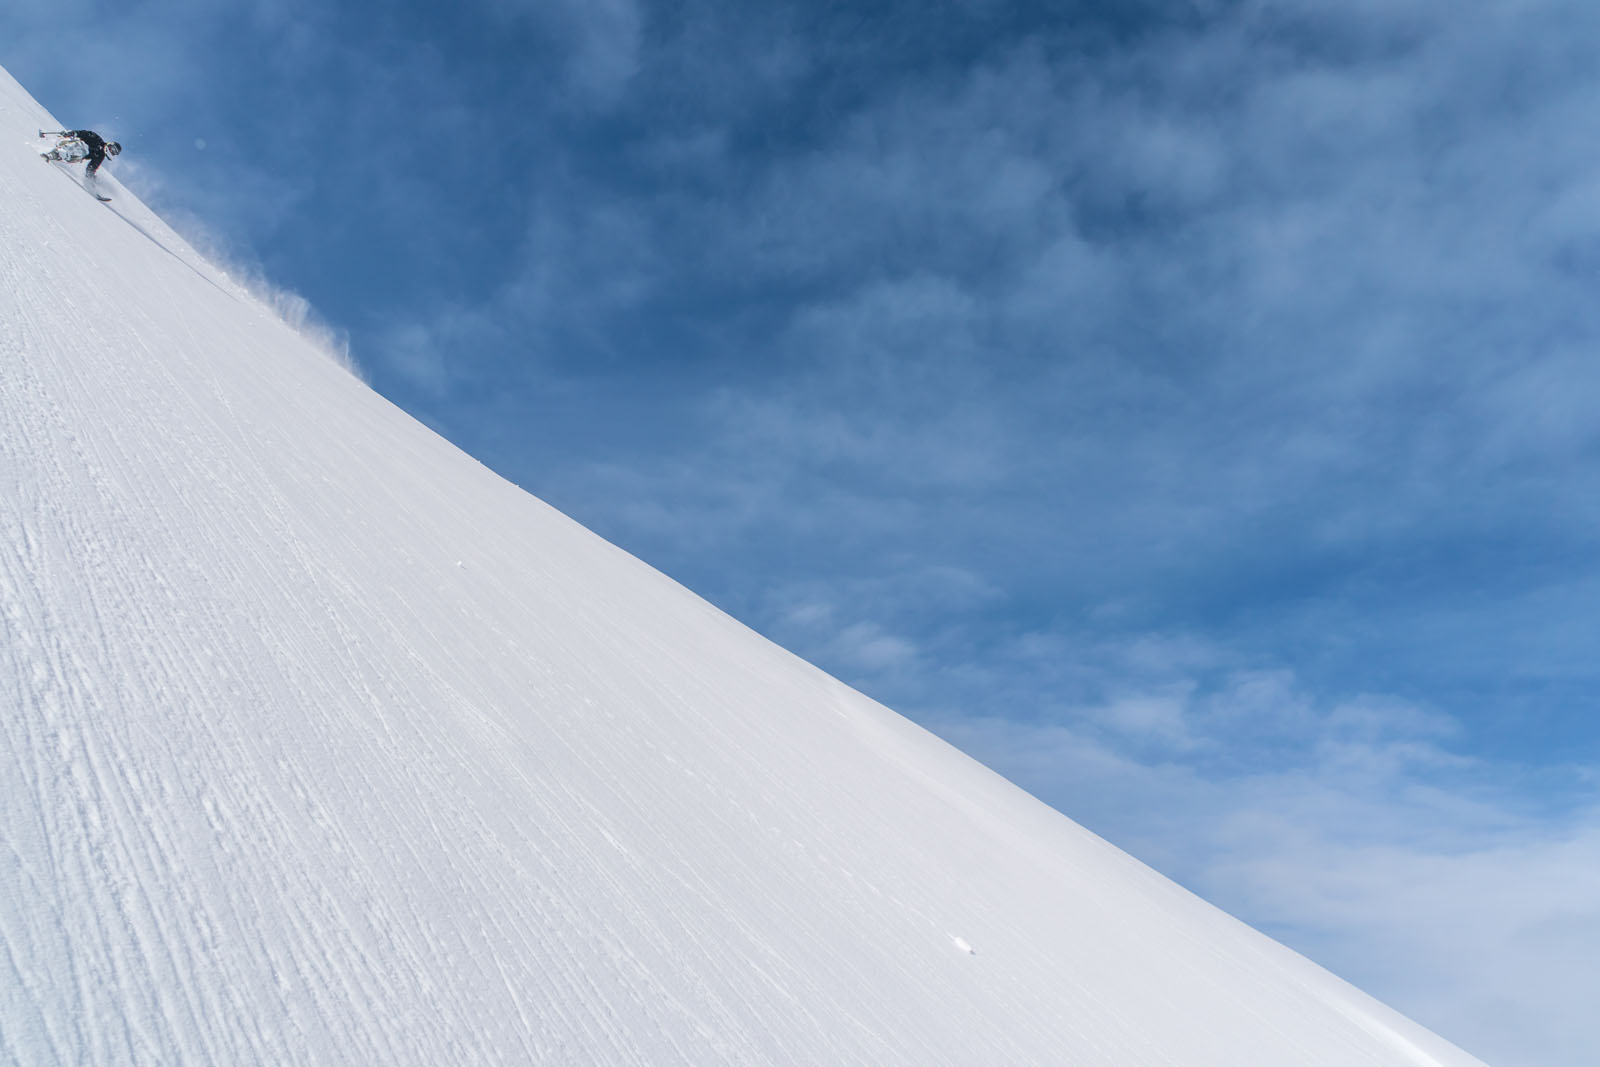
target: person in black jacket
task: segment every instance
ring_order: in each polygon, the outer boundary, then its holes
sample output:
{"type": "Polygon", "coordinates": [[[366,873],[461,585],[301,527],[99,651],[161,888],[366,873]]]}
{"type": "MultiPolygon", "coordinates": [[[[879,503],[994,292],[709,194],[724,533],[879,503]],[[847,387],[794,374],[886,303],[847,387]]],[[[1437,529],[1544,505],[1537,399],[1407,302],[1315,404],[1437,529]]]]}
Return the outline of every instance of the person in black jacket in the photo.
{"type": "MultiPolygon", "coordinates": [[[[68,130],[56,132],[56,136],[66,139],[74,139],[81,142],[87,150],[87,163],[86,174],[91,180],[107,157],[115,157],[121,152],[120,143],[106,141],[93,130],[68,130]]],[[[57,162],[76,162],[61,153],[61,146],[59,145],[43,157],[48,161],[57,162]]]]}

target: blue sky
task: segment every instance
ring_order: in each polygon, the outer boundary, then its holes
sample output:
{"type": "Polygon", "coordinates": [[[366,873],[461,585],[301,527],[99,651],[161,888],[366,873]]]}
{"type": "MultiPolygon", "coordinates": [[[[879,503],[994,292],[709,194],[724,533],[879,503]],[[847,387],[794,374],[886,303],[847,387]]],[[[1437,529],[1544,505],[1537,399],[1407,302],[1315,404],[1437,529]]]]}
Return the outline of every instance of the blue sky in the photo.
{"type": "Polygon", "coordinates": [[[122,140],[121,178],[226,260],[306,299],[379,390],[499,471],[818,664],[943,734],[1085,824],[1494,1063],[1564,1065],[1600,1058],[1593,959],[1600,957],[1600,657],[1600,359],[1600,141],[1599,8],[1579,0],[1259,0],[1037,5],[988,0],[928,4],[467,0],[461,4],[21,0],[0,13],[0,61],[63,121],[122,140]]]}

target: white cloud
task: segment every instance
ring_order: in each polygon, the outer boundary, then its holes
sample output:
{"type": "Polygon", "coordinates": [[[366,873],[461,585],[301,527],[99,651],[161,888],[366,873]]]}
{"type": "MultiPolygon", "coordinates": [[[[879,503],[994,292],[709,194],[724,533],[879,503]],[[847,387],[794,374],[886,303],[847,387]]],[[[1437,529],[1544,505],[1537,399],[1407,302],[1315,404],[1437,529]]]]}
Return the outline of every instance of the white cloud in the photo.
{"type": "Polygon", "coordinates": [[[917,665],[918,651],[916,645],[904,638],[887,632],[875,623],[863,622],[854,624],[838,632],[831,642],[836,651],[834,658],[852,664],[858,669],[875,674],[912,669],[917,665]]]}
{"type": "MultiPolygon", "coordinates": [[[[1586,1062],[1600,1040],[1590,1009],[1598,992],[1593,963],[1600,950],[1600,812],[1590,811],[1556,826],[1499,813],[1508,826],[1473,831],[1472,840],[1441,845],[1430,840],[1428,824],[1390,828],[1419,838],[1403,844],[1345,846],[1317,827],[1303,828],[1297,846],[1249,853],[1236,845],[1234,860],[1202,875],[1212,898],[1222,897],[1293,939],[1301,948],[1344,975],[1391,1000],[1493,1063],[1558,1065],[1586,1062]]],[[[1455,837],[1462,828],[1444,827],[1441,836],[1455,837]]]]}
{"type": "Polygon", "coordinates": [[[1192,748],[1197,744],[1186,712],[1189,687],[1182,686],[1164,691],[1121,697],[1105,705],[1091,709],[1089,713],[1095,721],[1114,735],[1119,735],[1133,742],[1153,740],[1166,750],[1180,750],[1192,748]]]}
{"type": "Polygon", "coordinates": [[[1600,1042],[1589,1007],[1597,990],[1592,961],[1600,956],[1600,808],[1557,815],[1532,810],[1504,780],[1506,770],[1443,748],[1460,724],[1435,710],[1378,697],[1323,706],[1284,672],[1244,672],[1208,694],[1204,685],[1173,683],[1032,723],[944,715],[932,722],[938,731],[1044,798],[1244,919],[1264,929],[1493,1063],[1557,1066],[1586,1061],[1600,1042]],[[1239,761],[1173,758],[1188,746],[1245,751],[1239,761]]]}

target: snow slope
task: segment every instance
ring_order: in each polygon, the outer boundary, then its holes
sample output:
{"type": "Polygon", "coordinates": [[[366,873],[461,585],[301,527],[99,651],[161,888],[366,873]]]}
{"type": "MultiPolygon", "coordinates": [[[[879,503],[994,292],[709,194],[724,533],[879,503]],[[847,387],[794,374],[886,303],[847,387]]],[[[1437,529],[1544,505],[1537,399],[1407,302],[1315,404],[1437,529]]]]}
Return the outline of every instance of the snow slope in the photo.
{"type": "Polygon", "coordinates": [[[1143,1065],[1467,1065],[1478,1061],[1177,887],[908,722],[810,667],[499,478],[383,400],[272,318],[113,181],[109,207],[33,156],[33,131],[60,125],[0,72],[0,1064],[1143,1065]]]}

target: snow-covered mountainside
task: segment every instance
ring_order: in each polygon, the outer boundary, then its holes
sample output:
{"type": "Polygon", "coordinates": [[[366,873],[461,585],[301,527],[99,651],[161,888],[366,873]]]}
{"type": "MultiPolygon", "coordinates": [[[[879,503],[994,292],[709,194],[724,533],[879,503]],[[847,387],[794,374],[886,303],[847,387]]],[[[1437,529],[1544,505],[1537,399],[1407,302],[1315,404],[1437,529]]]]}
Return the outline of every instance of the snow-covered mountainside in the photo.
{"type": "Polygon", "coordinates": [[[105,206],[35,154],[35,130],[60,125],[0,72],[0,1063],[17,1064],[975,1065],[1457,1067],[1478,1061],[1169,882],[928,734],[770,643],[490,472],[370,391],[248,297],[112,180],[105,206]]]}

